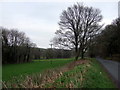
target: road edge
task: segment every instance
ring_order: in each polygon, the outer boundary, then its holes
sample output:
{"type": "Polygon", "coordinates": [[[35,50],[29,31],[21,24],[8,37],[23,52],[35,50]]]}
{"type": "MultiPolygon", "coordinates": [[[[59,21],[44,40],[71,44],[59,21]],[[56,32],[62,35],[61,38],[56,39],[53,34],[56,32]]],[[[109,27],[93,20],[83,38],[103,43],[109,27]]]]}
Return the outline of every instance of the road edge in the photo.
{"type": "Polygon", "coordinates": [[[117,88],[120,90],[120,85],[118,81],[118,80],[115,79],[105,67],[100,61],[96,58],[97,61],[101,67],[102,69],[103,67],[103,69],[107,74],[107,75],[116,87],[117,88]]]}

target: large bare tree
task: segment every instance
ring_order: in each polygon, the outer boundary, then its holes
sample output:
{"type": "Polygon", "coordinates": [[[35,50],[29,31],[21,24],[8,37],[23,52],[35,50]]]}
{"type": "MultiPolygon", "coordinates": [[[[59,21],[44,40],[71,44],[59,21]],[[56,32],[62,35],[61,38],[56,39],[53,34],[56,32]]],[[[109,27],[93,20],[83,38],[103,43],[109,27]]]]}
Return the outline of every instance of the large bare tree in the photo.
{"type": "Polygon", "coordinates": [[[94,7],[89,7],[82,5],[78,3],[72,6],[67,8],[67,10],[64,10],[61,15],[60,18],[60,20],[58,24],[59,24],[60,29],[55,32],[56,36],[53,38],[53,42],[55,46],[67,47],[67,48],[71,49],[75,48],[76,56],[76,61],[81,53],[81,58],[84,58],[84,54],[88,47],[90,43],[90,39],[96,35],[94,34],[97,34],[102,26],[103,25],[99,25],[99,23],[102,19],[101,11],[98,9],[92,8],[94,7]]]}

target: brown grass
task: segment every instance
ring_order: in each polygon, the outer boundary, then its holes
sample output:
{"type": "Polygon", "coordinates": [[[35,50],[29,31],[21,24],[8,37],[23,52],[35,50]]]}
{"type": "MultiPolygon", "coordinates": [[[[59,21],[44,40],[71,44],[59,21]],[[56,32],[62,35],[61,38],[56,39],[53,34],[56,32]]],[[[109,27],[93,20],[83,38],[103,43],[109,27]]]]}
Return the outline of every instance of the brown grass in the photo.
{"type": "MultiPolygon", "coordinates": [[[[2,82],[3,89],[4,88],[10,88],[8,87],[17,88],[44,88],[47,83],[54,83],[55,80],[63,75],[63,73],[68,71],[72,69],[76,66],[82,64],[88,63],[90,61],[86,60],[77,60],[79,61],[74,61],[68,64],[67,64],[64,66],[60,68],[54,69],[52,69],[44,71],[44,73],[40,74],[26,76],[26,77],[23,82],[18,81],[18,83],[14,83],[2,82]]],[[[75,86],[74,85],[71,80],[71,84],[70,82],[66,87],[67,87],[71,88],[75,86]]],[[[82,77],[80,79],[82,82],[82,77]]]]}

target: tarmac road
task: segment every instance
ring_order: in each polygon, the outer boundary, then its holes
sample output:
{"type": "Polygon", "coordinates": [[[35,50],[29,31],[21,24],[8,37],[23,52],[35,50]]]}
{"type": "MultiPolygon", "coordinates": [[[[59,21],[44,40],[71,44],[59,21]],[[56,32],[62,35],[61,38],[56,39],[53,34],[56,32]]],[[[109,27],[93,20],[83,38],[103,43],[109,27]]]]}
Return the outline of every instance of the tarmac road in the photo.
{"type": "Polygon", "coordinates": [[[116,83],[119,88],[120,88],[120,63],[115,61],[105,60],[97,57],[96,59],[99,61],[106,70],[110,75],[115,83],[116,83]]]}

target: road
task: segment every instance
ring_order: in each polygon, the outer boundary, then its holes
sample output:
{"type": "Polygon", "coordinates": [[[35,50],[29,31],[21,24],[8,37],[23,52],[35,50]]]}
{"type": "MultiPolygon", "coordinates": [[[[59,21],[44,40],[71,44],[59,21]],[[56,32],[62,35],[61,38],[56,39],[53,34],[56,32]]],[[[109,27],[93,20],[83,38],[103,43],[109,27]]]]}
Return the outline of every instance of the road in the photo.
{"type": "Polygon", "coordinates": [[[120,63],[115,61],[105,60],[100,58],[96,58],[102,65],[110,75],[119,88],[120,88],[120,71],[119,73],[120,67],[120,63]]]}

